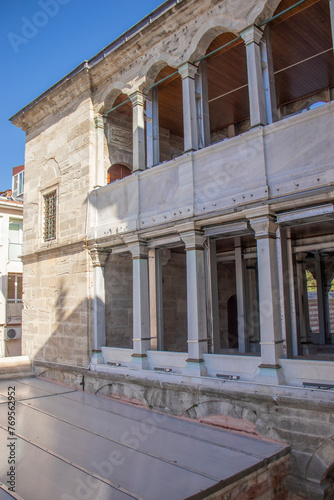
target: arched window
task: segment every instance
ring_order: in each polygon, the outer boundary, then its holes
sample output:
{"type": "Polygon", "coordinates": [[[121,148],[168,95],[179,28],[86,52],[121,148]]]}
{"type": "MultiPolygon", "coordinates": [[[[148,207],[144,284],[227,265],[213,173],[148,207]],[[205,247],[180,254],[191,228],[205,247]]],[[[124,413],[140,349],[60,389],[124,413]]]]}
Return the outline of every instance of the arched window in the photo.
{"type": "Polygon", "coordinates": [[[128,176],[131,175],[132,171],[127,167],[121,164],[114,164],[108,169],[107,176],[107,182],[108,184],[113,182],[117,180],[123,179],[123,178],[128,176]]]}

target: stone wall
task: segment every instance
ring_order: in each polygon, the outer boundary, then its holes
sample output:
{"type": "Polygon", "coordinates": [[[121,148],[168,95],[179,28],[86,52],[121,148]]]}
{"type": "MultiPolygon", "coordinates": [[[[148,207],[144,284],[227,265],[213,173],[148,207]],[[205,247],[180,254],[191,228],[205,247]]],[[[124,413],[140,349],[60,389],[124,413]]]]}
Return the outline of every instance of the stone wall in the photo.
{"type": "Polygon", "coordinates": [[[133,344],[132,340],[133,336],[133,309],[132,286],[132,260],[129,254],[110,255],[105,265],[105,284],[106,290],[105,294],[106,300],[106,345],[109,347],[132,348],[133,344]]]}
{"type": "Polygon", "coordinates": [[[22,353],[32,359],[37,359],[82,366],[88,366],[91,352],[90,337],[92,314],[92,301],[89,295],[89,290],[91,275],[89,271],[90,259],[87,251],[79,247],[61,251],[55,250],[43,256],[37,256],[25,261],[24,265],[23,282],[24,297],[22,347],[22,353]]]}

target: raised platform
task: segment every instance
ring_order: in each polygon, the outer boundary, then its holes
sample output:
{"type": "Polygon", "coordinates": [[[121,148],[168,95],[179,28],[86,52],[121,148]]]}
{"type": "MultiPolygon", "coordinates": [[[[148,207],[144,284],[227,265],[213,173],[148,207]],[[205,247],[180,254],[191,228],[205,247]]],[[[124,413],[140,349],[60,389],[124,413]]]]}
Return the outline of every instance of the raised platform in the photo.
{"type": "Polygon", "coordinates": [[[15,492],[26,500],[44,500],[51,497],[66,500],[79,498],[104,500],[111,499],[172,500],[219,498],[226,490],[232,495],[228,497],[237,499],[242,487],[244,498],[256,499],[265,491],[267,499],[284,498],[284,479],[290,450],[283,444],[261,439],[248,433],[232,432],[205,424],[174,417],[136,405],[76,390],[71,387],[36,378],[0,382],[0,439],[2,452],[0,481],[7,486],[7,456],[10,452],[7,444],[12,440],[16,451],[15,474],[15,492]],[[15,438],[8,436],[8,387],[15,387],[16,407],[15,438]]]}

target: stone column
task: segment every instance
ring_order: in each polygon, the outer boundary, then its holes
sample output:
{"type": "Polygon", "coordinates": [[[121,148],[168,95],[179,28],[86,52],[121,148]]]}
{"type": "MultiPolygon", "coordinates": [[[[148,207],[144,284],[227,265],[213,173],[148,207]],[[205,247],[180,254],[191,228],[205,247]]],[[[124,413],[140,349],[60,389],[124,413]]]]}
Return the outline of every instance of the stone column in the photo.
{"type": "Polygon", "coordinates": [[[198,147],[201,148],[207,147],[211,143],[210,132],[209,103],[208,96],[207,64],[207,60],[202,60],[199,66],[199,70],[197,75],[195,75],[196,98],[197,106],[198,134],[198,147]]]}
{"type": "Polygon", "coordinates": [[[261,61],[261,53],[260,44],[263,34],[261,30],[255,26],[253,26],[240,33],[245,43],[246,47],[248,82],[250,110],[250,125],[253,127],[266,124],[266,112],[261,61]]]}
{"type": "Polygon", "coordinates": [[[261,48],[261,52],[263,79],[265,101],[266,113],[266,123],[270,124],[278,120],[278,115],[276,95],[275,81],[273,59],[271,46],[270,33],[270,29],[268,25],[264,32],[264,33],[260,47],[261,48]]]}
{"type": "Polygon", "coordinates": [[[151,91],[151,100],[146,101],[146,139],[147,149],[146,147],[147,155],[147,168],[157,165],[160,161],[159,133],[159,119],[158,96],[158,87],[153,87],[151,91]]]}
{"type": "Polygon", "coordinates": [[[297,254],[296,259],[296,273],[298,292],[299,331],[299,335],[301,344],[301,353],[305,355],[311,354],[315,352],[311,338],[310,331],[309,308],[308,303],[308,299],[306,275],[306,262],[307,252],[297,254]]]}
{"type": "Polygon", "coordinates": [[[334,48],[334,0],[329,0],[330,8],[330,16],[332,32],[332,44],[334,48]]]}
{"type": "Polygon", "coordinates": [[[235,260],[236,282],[237,307],[238,319],[238,340],[239,352],[243,353],[247,352],[249,347],[248,340],[246,332],[245,317],[245,289],[244,268],[243,264],[242,255],[241,238],[237,237],[235,240],[235,260]]]}
{"type": "Polygon", "coordinates": [[[197,67],[188,62],[179,68],[179,72],[181,76],[182,80],[183,115],[184,141],[184,152],[198,150],[198,130],[196,106],[195,87],[195,76],[197,72],[197,67]]]}
{"type": "Polygon", "coordinates": [[[187,372],[196,375],[204,375],[206,372],[203,358],[203,354],[208,352],[207,314],[206,314],[205,279],[204,246],[205,238],[200,231],[193,230],[181,234],[181,238],[185,244],[186,250],[187,276],[187,311],[188,347],[187,372]]]}
{"type": "Polygon", "coordinates": [[[319,324],[319,342],[322,346],[326,344],[327,332],[325,298],[324,291],[324,280],[323,263],[319,252],[315,252],[315,265],[317,289],[318,318],[319,324]]]}
{"type": "Polygon", "coordinates": [[[278,227],[277,232],[277,248],[278,262],[279,284],[280,293],[282,336],[285,340],[286,348],[285,353],[287,358],[292,358],[293,354],[292,331],[291,327],[290,290],[290,286],[289,259],[288,253],[289,249],[286,229],[282,227],[278,227]]]}
{"type": "Polygon", "coordinates": [[[133,355],[133,367],[145,369],[148,368],[146,351],[150,348],[151,341],[150,332],[150,315],[149,292],[148,261],[148,250],[146,244],[137,237],[125,240],[132,255],[133,265],[133,355]]]}
{"type": "Polygon", "coordinates": [[[105,118],[101,115],[95,116],[96,140],[96,161],[95,172],[94,189],[99,187],[104,186],[105,182],[104,163],[104,134],[105,118]]]}
{"type": "Polygon", "coordinates": [[[92,259],[93,269],[94,296],[93,301],[93,355],[91,359],[91,365],[94,365],[104,363],[101,351],[101,347],[106,345],[105,318],[105,289],[104,266],[108,256],[108,252],[99,249],[95,247],[90,250],[90,254],[92,259]]]}
{"type": "Polygon", "coordinates": [[[257,243],[259,286],[259,311],[260,315],[261,359],[260,372],[261,378],[267,378],[273,382],[279,383],[281,377],[279,371],[280,368],[279,361],[282,356],[282,342],[280,308],[280,300],[278,278],[276,241],[276,224],[272,215],[266,214],[250,220],[251,227],[255,232],[255,236],[257,243]]]}
{"type": "Polygon", "coordinates": [[[132,103],[133,111],[133,171],[145,170],[145,128],[144,111],[145,97],[143,93],[138,90],[129,96],[132,103]]]}
{"type": "Polygon", "coordinates": [[[216,240],[212,239],[208,239],[208,247],[206,252],[207,272],[207,291],[208,299],[209,331],[212,348],[208,351],[211,353],[220,353],[221,349],[220,342],[219,317],[218,287],[218,282],[216,246],[216,240]]]}
{"type": "Polygon", "coordinates": [[[162,250],[153,248],[149,250],[149,278],[150,290],[149,294],[150,300],[150,320],[151,342],[151,349],[154,350],[164,351],[163,324],[163,306],[162,283],[162,250]]]}

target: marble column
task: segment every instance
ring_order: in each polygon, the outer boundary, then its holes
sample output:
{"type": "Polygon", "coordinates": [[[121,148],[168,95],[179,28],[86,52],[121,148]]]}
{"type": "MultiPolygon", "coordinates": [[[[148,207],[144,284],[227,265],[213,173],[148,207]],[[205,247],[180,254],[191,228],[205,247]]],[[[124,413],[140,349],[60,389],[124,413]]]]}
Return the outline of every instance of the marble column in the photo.
{"type": "Polygon", "coordinates": [[[94,365],[104,363],[101,351],[101,347],[106,345],[105,318],[105,289],[104,266],[108,256],[108,252],[99,249],[95,247],[90,250],[93,267],[94,298],[93,299],[93,355],[91,359],[91,365],[94,365]]]}
{"type": "Polygon", "coordinates": [[[104,159],[104,137],[105,137],[104,133],[105,119],[102,115],[95,116],[96,140],[96,161],[95,172],[94,189],[105,185],[104,159]]]}
{"type": "Polygon", "coordinates": [[[187,62],[178,69],[180,75],[182,80],[183,115],[184,141],[184,151],[186,152],[196,150],[198,149],[198,129],[196,105],[195,84],[195,76],[197,72],[197,67],[192,64],[187,62]]]}
{"type": "Polygon", "coordinates": [[[332,45],[334,48],[334,0],[329,0],[330,10],[330,16],[332,32],[332,45]]]}
{"type": "Polygon", "coordinates": [[[196,96],[197,108],[198,130],[198,147],[203,148],[209,146],[211,141],[210,134],[209,102],[208,97],[207,63],[207,60],[202,60],[199,66],[198,74],[195,77],[196,96]]]}
{"type": "Polygon", "coordinates": [[[323,263],[319,252],[315,252],[315,275],[317,287],[317,298],[318,310],[319,332],[319,344],[324,345],[326,344],[327,330],[325,298],[324,280],[323,263]]]}
{"type": "Polygon", "coordinates": [[[196,375],[204,375],[206,372],[203,358],[203,354],[208,352],[207,312],[206,311],[205,276],[204,247],[205,238],[200,231],[192,230],[181,234],[181,240],[185,243],[187,272],[187,309],[188,347],[187,372],[196,375]]]}
{"type": "Polygon", "coordinates": [[[133,111],[133,171],[145,170],[146,165],[145,154],[145,127],[144,110],[145,100],[146,96],[140,91],[137,91],[129,96],[132,103],[133,111]]]}
{"type": "Polygon", "coordinates": [[[149,294],[150,300],[150,319],[151,341],[151,349],[154,350],[164,351],[163,324],[163,302],[162,279],[162,250],[153,248],[149,250],[149,278],[150,290],[149,294]]]}
{"type": "Polygon", "coordinates": [[[159,119],[158,96],[158,87],[153,87],[151,91],[151,99],[146,101],[146,138],[147,164],[147,168],[157,165],[160,161],[159,128],[159,119]]]}
{"type": "MultiPolygon", "coordinates": [[[[289,254],[290,249],[287,236],[287,229],[278,226],[277,231],[277,250],[278,262],[279,284],[280,293],[282,336],[285,340],[285,357],[292,358],[293,354],[293,343],[291,323],[290,279],[289,266],[289,254]]],[[[293,280],[293,275],[291,277],[293,280]]]]}
{"type": "Polygon", "coordinates": [[[132,353],[133,360],[132,367],[140,368],[144,369],[148,367],[146,351],[150,348],[151,343],[150,328],[150,314],[149,291],[148,260],[148,250],[146,244],[137,237],[125,240],[132,255],[133,267],[133,355],[132,353]]]}
{"type": "Polygon", "coordinates": [[[261,351],[261,360],[262,376],[267,377],[273,381],[276,379],[277,384],[281,378],[279,373],[280,366],[279,361],[282,356],[282,341],[280,310],[280,297],[278,279],[277,259],[276,236],[276,224],[272,215],[268,214],[250,220],[250,224],[255,233],[255,238],[257,242],[258,266],[259,290],[259,300],[261,351]]]}
{"type": "Polygon", "coordinates": [[[209,326],[210,330],[209,331],[211,342],[211,348],[210,353],[220,353],[221,349],[220,342],[219,317],[218,285],[217,253],[216,248],[216,240],[212,239],[208,239],[208,247],[206,252],[207,272],[207,288],[208,300],[209,326]]]}
{"type": "Polygon", "coordinates": [[[241,34],[246,46],[248,83],[250,110],[250,126],[253,127],[266,124],[266,111],[264,91],[262,69],[260,44],[263,34],[261,30],[255,26],[253,26],[243,31],[241,34]]]}
{"type": "Polygon", "coordinates": [[[260,46],[261,50],[261,57],[264,91],[265,102],[266,112],[266,123],[270,124],[278,120],[278,114],[275,83],[274,69],[269,26],[267,26],[264,33],[260,46]]]}
{"type": "Polygon", "coordinates": [[[244,267],[242,257],[241,237],[237,237],[235,240],[235,260],[236,282],[237,307],[238,321],[238,344],[240,353],[245,353],[249,350],[248,339],[246,331],[245,310],[245,282],[244,267]]]}

